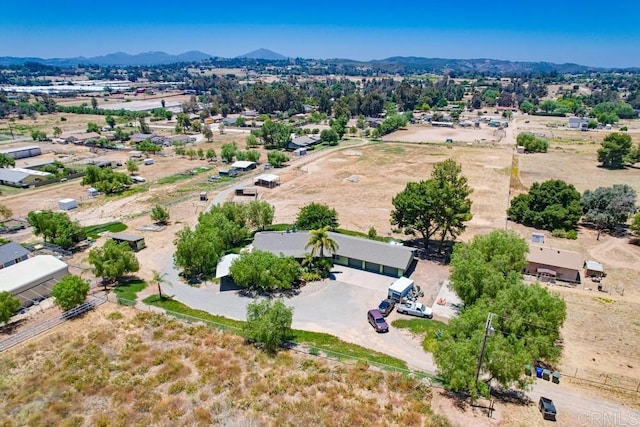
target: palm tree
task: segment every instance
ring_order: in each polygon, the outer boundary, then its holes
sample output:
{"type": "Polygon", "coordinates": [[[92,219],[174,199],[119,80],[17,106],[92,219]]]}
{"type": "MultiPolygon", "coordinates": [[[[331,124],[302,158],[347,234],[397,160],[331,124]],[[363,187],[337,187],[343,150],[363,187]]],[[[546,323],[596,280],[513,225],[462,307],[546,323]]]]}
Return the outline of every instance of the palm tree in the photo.
{"type": "Polygon", "coordinates": [[[324,255],[325,251],[330,254],[336,252],[338,248],[337,242],[330,237],[328,233],[330,229],[329,225],[322,228],[314,230],[310,230],[310,237],[304,249],[312,248],[311,252],[313,256],[318,255],[321,259],[325,257],[324,255]]]}
{"type": "Polygon", "coordinates": [[[152,269],[153,275],[152,281],[156,282],[158,289],[159,296],[162,300],[163,297],[161,287],[161,283],[169,283],[165,278],[167,274],[165,273],[160,273],[152,269]]]}

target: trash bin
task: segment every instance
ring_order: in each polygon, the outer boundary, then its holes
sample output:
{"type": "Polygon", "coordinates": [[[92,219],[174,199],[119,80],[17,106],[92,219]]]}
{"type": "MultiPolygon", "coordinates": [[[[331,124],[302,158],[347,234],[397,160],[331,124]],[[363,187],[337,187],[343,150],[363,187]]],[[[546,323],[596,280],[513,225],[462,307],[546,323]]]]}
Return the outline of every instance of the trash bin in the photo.
{"type": "Polygon", "coordinates": [[[542,378],[543,370],[543,368],[541,367],[535,367],[535,371],[537,379],[538,378],[542,378]]]}
{"type": "Polygon", "coordinates": [[[556,384],[559,384],[560,378],[560,373],[556,371],[557,372],[553,372],[552,377],[552,382],[556,384]]]}
{"type": "Polygon", "coordinates": [[[542,378],[545,380],[549,381],[551,377],[551,373],[550,370],[546,369],[543,370],[542,378]]]}

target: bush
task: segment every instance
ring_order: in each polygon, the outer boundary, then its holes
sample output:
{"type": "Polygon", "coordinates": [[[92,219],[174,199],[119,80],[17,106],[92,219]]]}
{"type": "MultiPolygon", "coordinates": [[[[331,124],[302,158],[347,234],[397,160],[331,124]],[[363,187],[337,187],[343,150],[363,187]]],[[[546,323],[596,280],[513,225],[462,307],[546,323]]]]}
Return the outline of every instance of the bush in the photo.
{"type": "Polygon", "coordinates": [[[567,238],[567,234],[565,230],[561,229],[556,229],[551,232],[552,236],[558,238],[567,238]]]}
{"type": "Polygon", "coordinates": [[[65,311],[69,310],[85,302],[90,288],[88,282],[75,275],[70,275],[65,277],[53,287],[51,294],[55,299],[55,304],[65,311]]]}
{"type": "Polygon", "coordinates": [[[20,302],[19,299],[9,292],[4,291],[0,293],[0,323],[5,323],[10,320],[10,319],[20,306],[20,302]]]}
{"type": "Polygon", "coordinates": [[[264,300],[251,303],[247,306],[247,321],[243,326],[243,334],[246,340],[262,345],[260,346],[269,353],[275,353],[280,346],[292,336],[291,331],[291,326],[293,313],[293,309],[287,306],[280,300],[273,301],[269,300],[264,300]]]}
{"type": "Polygon", "coordinates": [[[566,233],[566,237],[567,239],[576,240],[578,236],[578,234],[576,230],[570,230],[566,233]]]}

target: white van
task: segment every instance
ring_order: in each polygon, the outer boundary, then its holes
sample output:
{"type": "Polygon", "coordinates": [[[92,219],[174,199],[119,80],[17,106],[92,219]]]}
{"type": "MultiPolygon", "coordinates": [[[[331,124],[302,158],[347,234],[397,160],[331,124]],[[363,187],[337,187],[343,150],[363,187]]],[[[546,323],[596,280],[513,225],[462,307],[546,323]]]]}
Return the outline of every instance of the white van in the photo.
{"type": "Polygon", "coordinates": [[[133,176],[131,177],[134,182],[141,183],[146,182],[145,178],[144,178],[140,176],[133,176]]]}

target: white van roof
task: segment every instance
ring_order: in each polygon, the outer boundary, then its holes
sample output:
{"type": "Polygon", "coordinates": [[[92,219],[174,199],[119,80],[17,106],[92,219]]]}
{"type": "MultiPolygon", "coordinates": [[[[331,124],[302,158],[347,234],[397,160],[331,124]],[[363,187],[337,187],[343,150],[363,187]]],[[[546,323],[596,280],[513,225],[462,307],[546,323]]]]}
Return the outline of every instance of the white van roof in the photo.
{"type": "Polygon", "coordinates": [[[413,286],[414,282],[413,280],[406,277],[401,277],[395,281],[389,288],[389,289],[394,291],[401,292],[408,288],[409,287],[413,286]]]}

